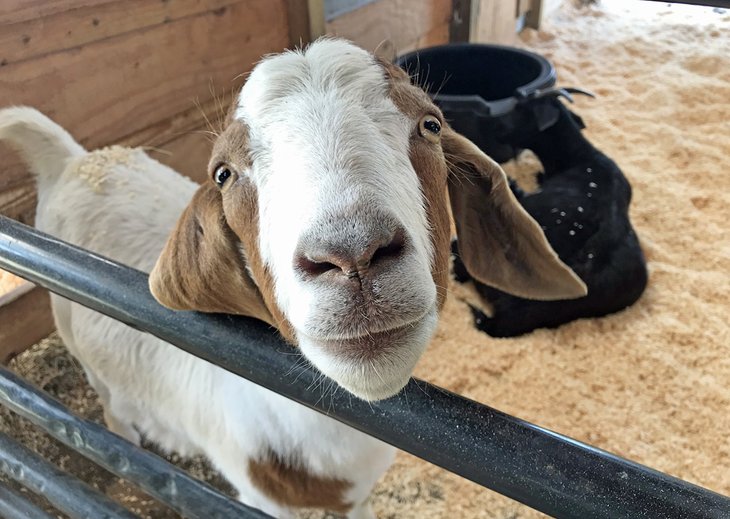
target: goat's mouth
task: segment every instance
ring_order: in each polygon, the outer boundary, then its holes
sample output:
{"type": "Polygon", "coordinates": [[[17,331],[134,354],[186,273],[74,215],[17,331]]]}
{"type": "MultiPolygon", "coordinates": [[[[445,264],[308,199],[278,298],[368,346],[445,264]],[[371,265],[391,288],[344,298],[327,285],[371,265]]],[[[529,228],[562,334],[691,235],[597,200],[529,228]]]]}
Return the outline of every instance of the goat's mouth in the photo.
{"type": "Polygon", "coordinates": [[[385,399],[398,393],[407,383],[417,362],[423,353],[435,330],[437,319],[436,305],[423,316],[412,322],[382,331],[340,339],[317,339],[301,334],[299,338],[299,346],[304,355],[322,372],[357,397],[370,401],[385,399]]]}

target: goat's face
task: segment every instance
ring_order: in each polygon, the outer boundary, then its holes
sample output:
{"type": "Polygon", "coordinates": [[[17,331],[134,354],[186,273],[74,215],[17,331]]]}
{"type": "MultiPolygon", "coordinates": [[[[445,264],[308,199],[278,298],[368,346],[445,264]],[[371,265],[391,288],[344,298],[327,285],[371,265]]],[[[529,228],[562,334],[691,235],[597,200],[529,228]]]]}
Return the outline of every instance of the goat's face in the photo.
{"type": "Polygon", "coordinates": [[[403,72],[346,42],[322,39],[303,52],[290,52],[266,59],[254,69],[223,132],[216,143],[210,163],[211,183],[201,188],[178,225],[151,276],[151,290],[160,301],[170,307],[252,315],[275,325],[315,366],[353,394],[372,401],[392,395],[404,386],[434,331],[447,284],[450,229],[447,189],[451,194],[462,247],[476,249],[464,262],[485,282],[525,296],[560,297],[582,293],[580,282],[555,256],[536,225],[515,202],[498,167],[469,142],[449,129],[437,107],[403,72]]]}

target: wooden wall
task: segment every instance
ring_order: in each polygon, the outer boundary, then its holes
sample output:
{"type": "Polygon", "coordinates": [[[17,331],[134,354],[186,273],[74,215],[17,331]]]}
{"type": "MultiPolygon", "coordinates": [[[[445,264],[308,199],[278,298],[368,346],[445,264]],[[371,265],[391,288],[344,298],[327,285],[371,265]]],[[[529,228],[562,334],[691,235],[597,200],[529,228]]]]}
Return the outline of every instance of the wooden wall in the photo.
{"type": "Polygon", "coordinates": [[[367,50],[374,50],[383,40],[390,39],[398,53],[404,53],[418,48],[448,43],[453,0],[378,0],[346,13],[326,23],[324,28],[328,34],[336,35],[350,39],[367,50]]]}
{"type": "MultiPolygon", "coordinates": [[[[158,154],[158,158],[195,178],[200,178],[208,149],[206,138],[197,131],[205,129],[205,116],[215,121],[219,113],[212,92],[225,95],[242,83],[242,75],[264,53],[281,50],[290,44],[284,0],[4,0],[0,5],[0,101],[2,105],[27,104],[40,109],[70,131],[83,145],[92,148],[118,142],[156,147],[178,153],[158,154]]],[[[0,156],[0,213],[31,223],[35,204],[34,188],[22,166],[2,147],[0,156]]]]}

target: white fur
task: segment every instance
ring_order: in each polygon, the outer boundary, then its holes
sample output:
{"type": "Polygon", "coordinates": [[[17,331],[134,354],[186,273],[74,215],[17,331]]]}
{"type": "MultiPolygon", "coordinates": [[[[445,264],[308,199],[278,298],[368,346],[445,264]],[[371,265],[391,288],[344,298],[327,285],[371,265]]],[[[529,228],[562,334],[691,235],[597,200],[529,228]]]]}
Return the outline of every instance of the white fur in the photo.
{"type": "MultiPolygon", "coordinates": [[[[260,253],[274,275],[277,302],[295,328],[302,352],[313,364],[351,392],[372,399],[393,395],[404,385],[436,327],[436,291],[429,272],[433,254],[420,185],[408,158],[408,139],[414,125],[388,100],[383,72],[366,52],[341,41],[323,40],[300,52],[269,58],[256,67],[242,93],[237,115],[249,125],[254,166],[248,172],[259,190],[260,253]],[[318,329],[328,299],[342,297],[335,289],[307,286],[292,271],[292,257],[301,237],[311,232],[327,234],[329,216],[352,213],[364,199],[369,209],[389,212],[407,231],[411,245],[396,270],[387,275],[376,288],[379,296],[404,310],[378,325],[385,329],[407,324],[410,328],[391,347],[393,352],[367,366],[326,352],[322,344],[348,336],[348,327],[318,329]]],[[[261,494],[250,482],[246,463],[271,447],[276,453],[299,457],[303,467],[313,474],[349,480],[354,485],[346,499],[356,504],[350,517],[372,517],[366,500],[374,483],[393,461],[394,448],[192,356],[164,342],[54,295],[53,310],[59,332],[73,355],[79,359],[103,403],[109,428],[137,443],[140,432],[167,449],[186,454],[204,452],[240,492],[240,499],[278,517],[292,514],[261,494]]],[[[86,153],[62,128],[30,108],[12,108],[0,111],[0,139],[7,139],[23,153],[39,179],[40,202],[35,223],[39,229],[148,273],[197,185],[139,151],[116,148],[86,153]]]]}

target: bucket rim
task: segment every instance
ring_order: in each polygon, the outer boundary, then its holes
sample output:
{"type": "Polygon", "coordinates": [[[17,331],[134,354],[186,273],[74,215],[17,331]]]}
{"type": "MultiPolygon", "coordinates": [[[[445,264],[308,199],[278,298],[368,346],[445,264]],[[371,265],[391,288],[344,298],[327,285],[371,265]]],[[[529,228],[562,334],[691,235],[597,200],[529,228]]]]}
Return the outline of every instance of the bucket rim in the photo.
{"type": "Polygon", "coordinates": [[[421,54],[436,51],[467,49],[474,49],[493,50],[522,55],[536,61],[540,65],[540,70],[535,79],[523,85],[516,87],[513,95],[504,98],[488,100],[477,94],[465,95],[443,94],[434,94],[427,92],[437,104],[451,111],[467,111],[486,116],[495,117],[502,115],[512,110],[519,99],[524,98],[537,91],[555,85],[557,78],[556,70],[550,61],[540,54],[516,47],[507,45],[480,43],[459,42],[427,47],[408,52],[397,57],[394,63],[408,72],[403,66],[421,54]]]}

